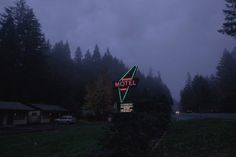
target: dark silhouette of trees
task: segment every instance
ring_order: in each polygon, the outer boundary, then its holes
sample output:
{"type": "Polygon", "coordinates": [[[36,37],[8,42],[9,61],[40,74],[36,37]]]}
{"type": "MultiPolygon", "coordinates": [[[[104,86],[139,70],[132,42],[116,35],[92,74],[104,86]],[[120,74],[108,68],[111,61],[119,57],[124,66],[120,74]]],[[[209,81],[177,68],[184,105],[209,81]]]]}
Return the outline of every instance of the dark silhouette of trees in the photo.
{"type": "Polygon", "coordinates": [[[227,35],[235,37],[236,35],[236,1],[234,0],[225,0],[226,2],[226,9],[223,10],[225,16],[225,20],[223,24],[221,29],[217,31],[221,32],[219,33],[227,34],[227,35]]]}
{"type": "Polygon", "coordinates": [[[2,73],[3,75],[1,82],[3,88],[1,88],[1,99],[9,99],[25,101],[38,101],[44,97],[44,94],[40,94],[44,89],[46,80],[45,75],[45,71],[47,68],[45,62],[47,57],[46,50],[47,49],[46,44],[43,33],[41,31],[41,27],[32,10],[29,6],[27,6],[24,0],[19,0],[15,6],[6,8],[5,11],[1,17],[0,24],[1,22],[0,39],[1,59],[6,61],[1,62],[2,73]]]}
{"type": "Polygon", "coordinates": [[[235,50],[230,53],[226,50],[225,50],[217,67],[216,76],[212,75],[209,77],[204,77],[200,75],[196,75],[192,81],[188,75],[188,80],[184,88],[181,92],[181,100],[182,110],[186,112],[190,111],[193,112],[236,112],[236,104],[235,106],[236,100],[236,65],[235,50]]]}
{"type": "Polygon", "coordinates": [[[75,52],[75,59],[74,59],[76,64],[78,64],[78,66],[82,63],[82,59],[83,55],[82,57],[82,52],[80,48],[81,47],[77,47],[76,51],[75,52]]]}
{"type": "Polygon", "coordinates": [[[204,78],[203,76],[197,75],[196,75],[193,80],[192,83],[192,90],[194,95],[193,96],[194,99],[193,104],[193,111],[196,112],[205,112],[210,111],[210,108],[208,108],[210,105],[210,90],[208,78],[204,78]]]}
{"type": "Polygon", "coordinates": [[[73,82],[70,80],[73,80],[73,75],[74,69],[73,62],[71,58],[71,53],[68,42],[64,43],[62,42],[64,41],[61,41],[57,43],[56,42],[52,49],[50,55],[49,64],[50,62],[50,70],[51,72],[49,76],[50,76],[51,90],[52,95],[51,100],[53,102],[59,104],[71,103],[73,98],[72,97],[72,90],[73,82]]]}
{"type": "MultiPolygon", "coordinates": [[[[129,69],[123,62],[112,55],[108,48],[105,53],[101,51],[97,44],[93,51],[88,50],[84,55],[79,46],[75,51],[75,56],[72,58],[70,47],[68,42],[60,41],[53,44],[46,40],[41,30],[40,24],[34,14],[33,10],[26,4],[25,0],[18,0],[13,7],[7,7],[1,15],[0,22],[0,70],[1,74],[0,81],[0,100],[18,101],[30,103],[46,103],[60,105],[65,107],[74,111],[79,111],[84,103],[91,104],[93,92],[98,93],[101,100],[97,101],[92,105],[99,106],[104,105],[106,106],[113,105],[116,100],[117,91],[113,89],[111,93],[112,82],[119,80],[124,73],[129,69]]],[[[139,70],[136,75],[140,79],[140,83],[137,88],[128,94],[128,99],[133,100],[139,103],[144,102],[149,99],[158,103],[172,104],[172,98],[168,88],[162,81],[160,76],[144,76],[139,70]]],[[[108,109],[104,109],[104,111],[100,111],[96,110],[96,112],[103,112],[108,109]]]]}
{"type": "Polygon", "coordinates": [[[202,75],[195,75],[195,76],[192,81],[188,76],[188,78],[186,84],[184,88],[181,92],[181,101],[182,110],[186,112],[221,112],[218,105],[218,98],[219,96],[218,89],[215,77],[211,76],[210,78],[201,76],[202,75]]]}
{"type": "Polygon", "coordinates": [[[236,60],[234,56],[232,55],[235,53],[231,53],[226,50],[225,50],[219,64],[218,63],[217,70],[217,79],[220,91],[220,96],[221,110],[225,112],[236,112],[236,70],[236,60]]]}
{"type": "Polygon", "coordinates": [[[182,110],[188,112],[189,112],[193,111],[193,94],[192,83],[192,79],[190,73],[187,74],[187,79],[184,89],[180,92],[181,98],[180,102],[182,106],[182,110]]]}
{"type": "Polygon", "coordinates": [[[3,99],[14,99],[16,95],[15,93],[11,92],[17,84],[15,79],[17,71],[19,68],[20,63],[19,60],[19,55],[17,52],[18,47],[17,40],[16,27],[14,23],[13,15],[12,10],[11,10],[7,8],[5,10],[6,13],[2,15],[1,19],[0,40],[0,72],[1,70],[0,85],[1,89],[0,90],[0,98],[3,99]]]}
{"type": "MultiPolygon", "coordinates": [[[[231,53],[226,50],[224,52],[219,64],[218,63],[216,76],[211,77],[210,84],[211,89],[212,93],[211,92],[211,97],[215,97],[214,101],[215,105],[213,108],[214,111],[223,112],[236,112],[236,105],[234,105],[236,101],[235,97],[236,95],[236,63],[236,53],[235,48],[231,53]]],[[[226,2],[226,9],[222,10],[225,16],[225,20],[223,24],[222,23],[222,27],[218,32],[234,37],[236,36],[236,0],[225,0],[226,2]]]]}
{"type": "Polygon", "coordinates": [[[101,56],[100,51],[98,45],[95,45],[94,52],[93,53],[92,60],[94,63],[95,64],[99,64],[100,60],[101,60],[101,56]]]}
{"type": "MultiPolygon", "coordinates": [[[[79,46],[76,50],[74,59],[72,57],[70,48],[68,42],[60,41],[52,45],[46,41],[42,32],[40,24],[34,14],[33,10],[26,4],[24,0],[20,0],[12,7],[6,8],[0,19],[0,100],[17,101],[28,103],[46,103],[60,105],[80,115],[84,108],[94,111],[96,118],[104,120],[109,113],[113,110],[113,104],[119,102],[117,92],[113,87],[112,82],[120,79],[129,68],[123,62],[112,55],[108,48],[105,53],[101,51],[97,44],[93,51],[88,50],[84,55],[79,46]]],[[[140,83],[137,88],[133,89],[128,93],[127,100],[134,103],[134,107],[135,113],[131,113],[126,116],[114,113],[114,128],[111,127],[113,136],[107,139],[112,143],[110,150],[116,155],[127,156],[131,153],[135,156],[144,156],[152,151],[156,143],[167,128],[171,118],[171,110],[172,98],[169,90],[162,80],[159,73],[158,76],[150,75],[146,76],[138,70],[137,75],[140,83]],[[120,153],[116,148],[124,148],[125,145],[129,147],[120,153]],[[125,137],[129,137],[128,141],[125,137]]]]}

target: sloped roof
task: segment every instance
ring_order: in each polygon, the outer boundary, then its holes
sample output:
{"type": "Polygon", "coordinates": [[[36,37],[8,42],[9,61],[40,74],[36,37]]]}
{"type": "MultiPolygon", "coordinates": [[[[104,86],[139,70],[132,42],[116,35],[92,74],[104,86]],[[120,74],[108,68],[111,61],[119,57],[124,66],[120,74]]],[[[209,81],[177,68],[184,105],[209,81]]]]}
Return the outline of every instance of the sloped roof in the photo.
{"type": "Polygon", "coordinates": [[[41,110],[45,111],[49,111],[54,112],[52,111],[56,112],[54,111],[59,112],[66,112],[67,110],[59,106],[55,105],[40,104],[30,104],[31,107],[41,110]]]}
{"type": "Polygon", "coordinates": [[[28,110],[26,111],[34,110],[34,109],[30,107],[18,102],[14,102],[0,101],[0,110],[28,110]]]}

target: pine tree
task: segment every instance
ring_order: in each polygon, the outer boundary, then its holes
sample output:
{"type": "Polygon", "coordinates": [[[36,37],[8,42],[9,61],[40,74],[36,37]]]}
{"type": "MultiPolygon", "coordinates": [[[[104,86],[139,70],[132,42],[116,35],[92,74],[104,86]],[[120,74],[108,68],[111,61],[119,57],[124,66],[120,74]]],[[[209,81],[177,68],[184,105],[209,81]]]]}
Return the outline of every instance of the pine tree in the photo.
{"type": "Polygon", "coordinates": [[[105,67],[106,66],[111,65],[112,64],[113,58],[111,54],[109,49],[107,49],[102,59],[102,61],[105,67]]]}
{"type": "Polygon", "coordinates": [[[70,62],[71,60],[71,54],[68,42],[67,41],[64,45],[63,41],[62,41],[55,43],[55,44],[52,50],[52,57],[60,62],[70,62]]]}
{"type": "Polygon", "coordinates": [[[225,15],[225,21],[222,26],[222,28],[218,31],[221,33],[229,35],[235,37],[236,35],[236,0],[225,0],[226,2],[226,9],[224,10],[223,11],[225,15]]]}
{"type": "Polygon", "coordinates": [[[77,47],[77,48],[75,52],[75,61],[77,64],[81,64],[82,60],[82,53],[80,47],[77,47]]]}
{"type": "Polygon", "coordinates": [[[108,73],[110,74],[112,79],[116,79],[113,77],[116,75],[114,71],[115,70],[114,67],[113,57],[112,56],[109,49],[107,49],[104,55],[101,60],[102,64],[102,69],[107,69],[108,73]]]}
{"type": "Polygon", "coordinates": [[[16,97],[17,93],[16,95],[14,88],[18,84],[16,83],[17,73],[19,69],[20,62],[19,61],[19,57],[17,52],[18,46],[16,32],[16,27],[14,23],[13,14],[11,10],[7,8],[5,10],[6,13],[2,15],[0,22],[1,26],[0,27],[0,70],[1,74],[0,81],[0,99],[3,100],[3,99],[8,100],[16,97]]]}
{"type": "Polygon", "coordinates": [[[83,62],[86,66],[86,64],[90,64],[92,60],[92,57],[89,49],[88,49],[85,54],[84,57],[83,62]]]}
{"type": "Polygon", "coordinates": [[[236,104],[235,106],[236,100],[236,61],[232,54],[226,50],[225,50],[218,66],[217,67],[217,80],[219,84],[221,101],[222,111],[225,112],[236,112],[236,104]]]}
{"type": "Polygon", "coordinates": [[[98,45],[95,45],[95,47],[93,53],[92,59],[95,65],[98,64],[100,64],[101,58],[101,56],[98,45]]]}
{"type": "Polygon", "coordinates": [[[204,77],[200,75],[196,75],[193,80],[192,83],[193,96],[194,100],[193,111],[196,112],[206,112],[210,111],[211,106],[210,103],[210,87],[208,83],[209,82],[207,78],[204,78],[204,77]]]}
{"type": "Polygon", "coordinates": [[[180,94],[181,96],[181,101],[180,99],[182,110],[185,112],[192,112],[193,110],[193,96],[192,83],[192,79],[190,73],[187,73],[187,79],[184,89],[182,90],[180,94]]]}
{"type": "Polygon", "coordinates": [[[0,21],[1,25],[2,25],[1,30],[1,49],[5,49],[5,57],[11,60],[11,65],[13,65],[16,70],[15,73],[16,77],[15,77],[17,84],[14,91],[15,91],[18,98],[15,97],[14,99],[19,99],[23,101],[28,100],[32,100],[43,95],[43,94],[39,95],[38,92],[40,92],[44,84],[45,79],[46,59],[46,46],[44,36],[41,31],[41,27],[33,12],[33,10],[28,6],[24,0],[20,0],[16,2],[15,6],[6,8],[0,21]],[[12,56],[6,56],[10,54],[12,56]],[[39,87],[41,89],[35,89],[39,87]]]}

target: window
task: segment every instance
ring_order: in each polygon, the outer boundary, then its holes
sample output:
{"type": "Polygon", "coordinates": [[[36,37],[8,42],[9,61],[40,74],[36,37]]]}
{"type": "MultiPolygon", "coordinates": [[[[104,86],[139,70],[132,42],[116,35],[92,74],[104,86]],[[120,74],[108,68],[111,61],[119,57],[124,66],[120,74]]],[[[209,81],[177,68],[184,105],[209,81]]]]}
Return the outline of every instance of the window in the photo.
{"type": "Polygon", "coordinates": [[[26,115],[25,112],[15,112],[13,115],[13,120],[24,120],[26,115]]]}
{"type": "Polygon", "coordinates": [[[50,113],[48,112],[42,112],[42,118],[44,118],[45,119],[50,117],[50,113]]]}
{"type": "Polygon", "coordinates": [[[31,116],[38,116],[37,112],[33,112],[31,116]]]}

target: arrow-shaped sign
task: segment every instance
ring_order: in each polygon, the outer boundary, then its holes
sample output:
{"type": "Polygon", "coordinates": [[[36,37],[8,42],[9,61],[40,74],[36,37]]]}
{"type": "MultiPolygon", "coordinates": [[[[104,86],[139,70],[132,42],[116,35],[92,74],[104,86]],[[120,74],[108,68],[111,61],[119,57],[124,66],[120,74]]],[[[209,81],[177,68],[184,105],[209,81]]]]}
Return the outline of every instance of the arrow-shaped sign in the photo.
{"type": "Polygon", "coordinates": [[[137,66],[133,66],[133,67],[129,69],[127,73],[117,82],[115,82],[115,86],[118,87],[119,96],[120,100],[120,103],[123,103],[128,93],[130,87],[138,85],[137,84],[136,78],[135,80],[134,77],[138,68],[137,66]]]}

